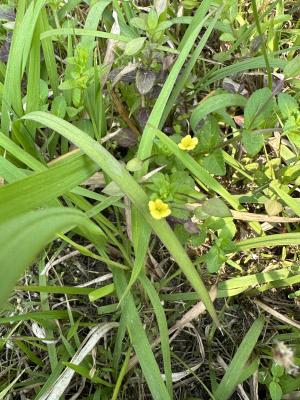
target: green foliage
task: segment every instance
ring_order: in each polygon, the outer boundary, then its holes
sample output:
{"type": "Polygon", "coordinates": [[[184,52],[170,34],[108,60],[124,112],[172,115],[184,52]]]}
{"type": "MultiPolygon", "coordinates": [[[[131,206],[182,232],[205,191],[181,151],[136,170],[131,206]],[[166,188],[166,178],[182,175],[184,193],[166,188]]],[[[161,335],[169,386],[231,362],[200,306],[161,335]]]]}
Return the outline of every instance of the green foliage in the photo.
{"type": "Polygon", "coordinates": [[[300,362],[295,301],[299,296],[299,234],[300,136],[299,85],[299,32],[296,7],[281,0],[274,2],[251,1],[249,7],[239,0],[167,1],[140,2],[108,0],[96,1],[5,1],[0,6],[0,229],[1,371],[0,396],[42,399],[78,396],[90,400],[144,395],[156,399],[200,396],[220,400],[232,398],[240,383],[250,397],[248,379],[259,372],[259,389],[265,390],[268,399],[277,400],[299,388],[299,376],[292,376],[300,362]],[[269,348],[274,338],[288,342],[291,368],[282,368],[269,348]],[[263,301],[276,304],[276,309],[257,308],[258,301],[251,299],[264,292],[263,301]],[[174,384],[182,368],[182,376],[189,375],[192,385],[174,384]],[[198,318],[206,310],[206,314],[194,333],[193,318],[198,318]],[[262,312],[268,313],[268,325],[263,322],[262,312]],[[97,343],[105,330],[105,343],[97,343]],[[69,382],[76,373],[75,387],[69,382]],[[99,337],[99,321],[104,329],[99,337]]]}

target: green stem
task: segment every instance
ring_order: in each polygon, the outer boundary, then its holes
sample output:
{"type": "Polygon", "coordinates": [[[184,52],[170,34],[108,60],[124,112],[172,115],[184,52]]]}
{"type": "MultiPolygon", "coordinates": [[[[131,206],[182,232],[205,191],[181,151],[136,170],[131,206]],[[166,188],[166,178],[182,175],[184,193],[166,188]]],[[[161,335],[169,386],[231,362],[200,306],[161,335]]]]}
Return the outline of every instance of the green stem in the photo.
{"type": "Polygon", "coordinates": [[[260,37],[262,45],[261,46],[262,51],[266,66],[267,73],[268,79],[268,85],[271,91],[272,89],[272,77],[270,65],[265,45],[263,41],[263,37],[259,19],[257,7],[256,2],[256,0],[251,0],[254,18],[258,33],[260,37]]]}

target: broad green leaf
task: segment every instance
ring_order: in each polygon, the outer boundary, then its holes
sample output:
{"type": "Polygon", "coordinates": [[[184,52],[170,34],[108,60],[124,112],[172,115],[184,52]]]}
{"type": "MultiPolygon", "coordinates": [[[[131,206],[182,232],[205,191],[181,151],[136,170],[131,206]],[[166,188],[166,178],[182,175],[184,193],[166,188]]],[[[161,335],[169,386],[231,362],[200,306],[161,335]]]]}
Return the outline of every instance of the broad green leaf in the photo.
{"type": "Polygon", "coordinates": [[[232,216],[230,211],[224,201],[218,198],[211,198],[213,199],[209,199],[203,204],[202,209],[205,213],[211,216],[224,218],[226,217],[230,217],[232,216]]]}
{"type": "Polygon", "coordinates": [[[269,390],[271,397],[272,400],[281,400],[282,398],[282,390],[280,386],[277,382],[273,381],[269,384],[269,390]]]}
{"type": "Polygon", "coordinates": [[[242,133],[242,143],[244,146],[248,154],[252,157],[259,153],[262,148],[264,144],[264,135],[260,133],[253,132],[249,130],[243,130],[242,133]]]}
{"type": "Polygon", "coordinates": [[[214,397],[219,400],[225,400],[230,399],[230,397],[234,391],[239,381],[240,376],[252,352],[261,333],[264,326],[264,321],[262,318],[258,318],[253,324],[247,333],[244,337],[233,358],[215,392],[214,393],[214,397]]]}
{"type": "Polygon", "coordinates": [[[271,372],[274,377],[281,377],[284,373],[285,371],[283,366],[279,365],[280,364],[273,363],[271,368],[271,372]]]}
{"type": "Polygon", "coordinates": [[[207,266],[207,270],[211,273],[217,273],[220,268],[225,261],[226,259],[224,252],[218,247],[214,245],[214,246],[211,247],[209,251],[205,254],[204,259],[207,266]]]}
{"type": "Polygon", "coordinates": [[[280,93],[278,96],[278,105],[283,119],[287,119],[293,115],[294,114],[298,112],[299,108],[299,106],[297,100],[293,97],[287,93],[280,93]]]}
{"type": "Polygon", "coordinates": [[[216,148],[221,142],[221,134],[219,126],[217,121],[214,117],[210,116],[209,116],[203,127],[201,129],[197,136],[199,140],[198,148],[200,149],[201,153],[208,153],[212,150],[216,148]]]}
{"type": "Polygon", "coordinates": [[[298,201],[292,197],[283,190],[282,189],[279,182],[277,181],[272,181],[270,184],[270,188],[280,197],[282,201],[290,207],[295,213],[299,218],[300,216],[300,205],[299,201],[298,201]]]}
{"type": "Polygon", "coordinates": [[[124,53],[128,56],[132,56],[136,54],[143,48],[146,39],[145,37],[142,37],[133,39],[129,42],[126,45],[124,53]]]}
{"type": "Polygon", "coordinates": [[[51,112],[58,117],[63,118],[65,117],[67,105],[66,101],[64,97],[65,96],[58,96],[54,98],[54,99],[51,106],[51,112]]]}
{"type": "Polygon", "coordinates": [[[244,112],[244,126],[246,130],[258,128],[264,122],[269,120],[273,110],[274,105],[274,101],[272,93],[269,88],[264,88],[255,91],[250,97],[246,105],[244,112]]]}
{"type": "Polygon", "coordinates": [[[300,55],[298,55],[288,62],[286,66],[284,67],[283,72],[285,78],[296,78],[300,73],[300,55]]]}
{"type": "Polygon", "coordinates": [[[130,25],[136,28],[146,31],[147,29],[147,27],[145,19],[140,17],[135,17],[130,19],[130,25]]]}
{"type": "Polygon", "coordinates": [[[0,280],[1,284],[0,297],[0,303],[3,304],[7,299],[13,287],[18,279],[46,244],[54,238],[57,233],[68,230],[74,226],[78,226],[84,230],[89,237],[89,232],[92,232],[92,237],[96,239],[94,226],[83,213],[79,211],[65,208],[58,209],[49,209],[30,212],[11,219],[1,224],[0,225],[0,280]]]}
{"type": "Polygon", "coordinates": [[[201,162],[204,168],[209,172],[214,175],[224,176],[226,173],[226,167],[223,155],[222,150],[216,150],[209,154],[202,159],[201,162]]]}
{"type": "Polygon", "coordinates": [[[156,11],[152,7],[149,12],[147,18],[147,24],[150,31],[154,31],[158,24],[158,15],[156,11]]]}
{"type": "Polygon", "coordinates": [[[168,0],[154,0],[154,6],[157,13],[159,15],[165,12],[167,8],[168,4],[168,0]]]}

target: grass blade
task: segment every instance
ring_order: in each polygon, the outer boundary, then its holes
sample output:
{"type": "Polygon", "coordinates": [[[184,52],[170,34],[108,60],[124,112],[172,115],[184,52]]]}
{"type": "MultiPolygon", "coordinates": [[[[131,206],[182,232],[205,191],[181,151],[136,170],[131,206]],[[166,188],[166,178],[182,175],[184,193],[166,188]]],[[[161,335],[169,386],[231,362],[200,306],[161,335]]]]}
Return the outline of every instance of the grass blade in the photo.
{"type": "Polygon", "coordinates": [[[256,343],[261,333],[264,326],[264,321],[262,318],[258,318],[253,324],[247,333],[244,337],[227,370],[216,390],[214,394],[215,398],[219,400],[225,400],[229,399],[238,383],[242,371],[253,350],[256,343]]]}
{"type": "Polygon", "coordinates": [[[182,247],[179,241],[166,221],[153,219],[148,210],[148,198],[145,193],[125,168],[101,145],[79,129],[65,121],[48,113],[42,112],[34,112],[25,116],[24,119],[31,119],[53,129],[65,137],[76,145],[101,167],[104,172],[112,179],[129,198],[139,210],[145,219],[165,245],[172,255],[206,306],[208,311],[218,325],[218,319],[213,304],[207,291],[200,277],[188,256],[182,247]]]}

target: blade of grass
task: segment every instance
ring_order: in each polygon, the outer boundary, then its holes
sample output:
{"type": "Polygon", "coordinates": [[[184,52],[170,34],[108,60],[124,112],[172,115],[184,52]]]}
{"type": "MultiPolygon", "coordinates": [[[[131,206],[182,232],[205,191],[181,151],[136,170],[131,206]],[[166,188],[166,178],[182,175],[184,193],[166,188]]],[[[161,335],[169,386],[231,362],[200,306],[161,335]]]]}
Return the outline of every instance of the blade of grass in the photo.
{"type": "MultiPolygon", "coordinates": [[[[147,337],[142,323],[140,319],[131,293],[129,293],[121,304],[122,311],[125,315],[128,332],[134,349],[140,362],[141,367],[146,380],[152,395],[153,399],[159,400],[164,399],[171,399],[163,381],[157,364],[153,354],[147,337]]],[[[121,271],[115,271],[113,274],[117,292],[119,299],[123,296],[123,292],[126,290],[127,284],[125,274],[121,271]]]]}
{"type": "Polygon", "coordinates": [[[171,399],[173,398],[172,377],[171,359],[171,355],[169,341],[169,335],[167,322],[165,312],[158,295],[154,287],[150,281],[144,273],[139,275],[139,279],[144,288],[145,289],[153,307],[157,321],[159,329],[159,333],[161,340],[161,347],[163,358],[164,370],[166,385],[171,399]]]}
{"type": "MultiPolygon", "coordinates": [[[[215,16],[209,24],[204,34],[201,38],[197,47],[194,51],[187,65],[182,72],[178,78],[166,105],[158,127],[162,128],[170,112],[178,97],[189,77],[191,72],[199,58],[202,51],[210,35],[213,30],[222,11],[224,7],[220,7],[217,12],[215,16]]],[[[204,18],[203,21],[204,25],[206,25],[207,20],[214,11],[213,11],[204,18]]],[[[182,41],[179,47],[181,50],[184,46],[184,42],[181,46],[182,41]]]]}
{"type": "Polygon", "coordinates": [[[65,137],[76,145],[101,167],[104,172],[112,179],[129,198],[132,202],[165,245],[172,255],[186,276],[190,283],[195,289],[206,306],[208,311],[218,325],[218,319],[213,304],[207,291],[197,271],[172,230],[166,221],[153,219],[150,214],[147,205],[149,200],[145,193],[125,168],[102,146],[82,131],[65,121],[48,113],[42,112],[36,112],[25,115],[23,119],[31,119],[53,129],[65,137]]]}
{"type": "Polygon", "coordinates": [[[190,120],[191,126],[194,132],[197,130],[197,125],[203,118],[209,114],[221,109],[231,106],[237,106],[244,107],[247,102],[246,98],[238,94],[221,94],[217,95],[208,97],[201,101],[197,107],[192,112],[190,120]]]}
{"type": "Polygon", "coordinates": [[[4,303],[9,295],[16,281],[21,275],[26,267],[31,263],[42,248],[60,231],[67,230],[78,225],[92,241],[97,243],[98,239],[95,233],[94,224],[79,211],[65,208],[59,209],[52,209],[36,211],[21,215],[1,224],[0,225],[0,280],[1,284],[0,297],[0,304],[4,303]]]}
{"type": "Polygon", "coordinates": [[[229,399],[237,385],[240,381],[241,372],[245,366],[247,361],[250,356],[261,333],[264,326],[264,321],[262,318],[258,318],[253,324],[247,333],[244,337],[223,377],[216,390],[213,395],[219,400],[225,400],[229,399]]]}
{"type": "Polygon", "coordinates": [[[266,236],[247,239],[236,243],[237,249],[240,251],[242,251],[254,248],[272,247],[277,246],[296,246],[300,244],[300,232],[293,232],[291,233],[280,234],[268,235],[266,236]]]}
{"type": "Polygon", "coordinates": [[[2,221],[22,213],[33,209],[55,199],[59,196],[68,191],[95,173],[98,169],[95,163],[90,160],[85,156],[81,156],[71,160],[67,159],[61,164],[42,172],[38,172],[17,182],[6,185],[0,188],[0,221],[2,221]]]}

